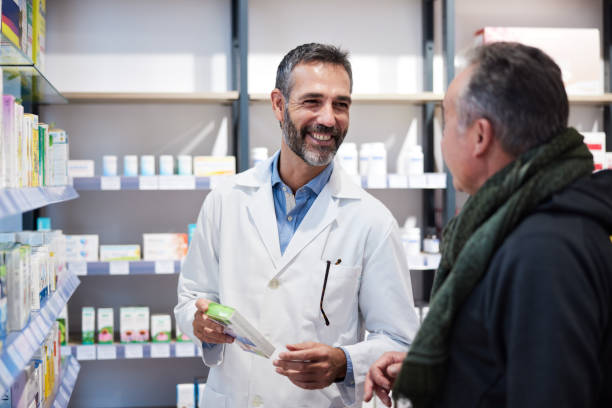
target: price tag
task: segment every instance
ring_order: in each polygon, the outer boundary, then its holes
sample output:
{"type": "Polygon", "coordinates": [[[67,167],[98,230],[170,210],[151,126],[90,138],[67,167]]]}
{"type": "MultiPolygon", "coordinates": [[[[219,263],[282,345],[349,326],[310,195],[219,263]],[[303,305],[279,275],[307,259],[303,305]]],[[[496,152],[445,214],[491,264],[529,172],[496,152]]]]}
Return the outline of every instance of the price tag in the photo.
{"type": "Polygon", "coordinates": [[[68,262],[68,270],[78,276],[82,276],[87,275],[87,262],[85,261],[72,261],[68,262]]]}
{"type": "Polygon", "coordinates": [[[169,358],[170,356],[170,344],[166,343],[152,343],[151,346],[151,357],[154,358],[169,358]]]}
{"type": "Polygon", "coordinates": [[[446,173],[426,173],[426,176],[428,188],[437,189],[442,189],[446,188],[446,173]]]}
{"type": "Polygon", "coordinates": [[[175,346],[175,353],[176,357],[193,357],[197,354],[195,354],[195,350],[194,343],[190,342],[185,342],[187,343],[176,343],[175,346]]]}
{"type": "Polygon", "coordinates": [[[70,397],[66,391],[65,391],[63,387],[61,388],[60,389],[60,394],[64,401],[68,402],[70,397]]]}
{"type": "Polygon", "coordinates": [[[139,179],[139,189],[142,190],[157,190],[158,188],[158,180],[157,176],[140,176],[139,179]]]}
{"type": "Polygon", "coordinates": [[[142,359],[143,357],[143,346],[140,344],[126,344],[125,347],[125,358],[128,359],[142,359]]]}
{"type": "Polygon", "coordinates": [[[113,345],[98,345],[97,348],[97,359],[100,360],[113,360],[117,358],[116,355],[116,347],[113,345]]]}
{"type": "Polygon", "coordinates": [[[174,176],[158,176],[158,188],[161,190],[194,190],[196,187],[196,181],[195,176],[183,175],[176,175],[174,176]]]}
{"type": "Polygon", "coordinates": [[[172,261],[155,261],[155,273],[158,274],[173,274],[175,269],[174,267],[176,262],[172,261]]]}
{"type": "Polygon", "coordinates": [[[110,275],[125,275],[129,274],[129,261],[112,261],[109,263],[109,267],[110,275]]]}
{"type": "MultiPolygon", "coordinates": [[[[72,352],[72,347],[68,346],[61,346],[61,355],[64,356],[71,356],[72,352]]],[[[73,366],[69,366],[69,368],[71,367],[73,366]]]]}
{"type": "Polygon", "coordinates": [[[101,180],[101,190],[120,190],[121,186],[121,182],[120,177],[116,176],[102,176],[100,180],[101,180]]]}
{"type": "Polygon", "coordinates": [[[78,360],[95,360],[96,358],[96,346],[94,345],[79,345],[81,346],[77,346],[77,351],[76,355],[78,360]]]}
{"type": "Polygon", "coordinates": [[[396,189],[404,189],[409,187],[408,178],[409,177],[405,175],[393,174],[389,174],[388,177],[388,184],[389,188],[396,189]]]}

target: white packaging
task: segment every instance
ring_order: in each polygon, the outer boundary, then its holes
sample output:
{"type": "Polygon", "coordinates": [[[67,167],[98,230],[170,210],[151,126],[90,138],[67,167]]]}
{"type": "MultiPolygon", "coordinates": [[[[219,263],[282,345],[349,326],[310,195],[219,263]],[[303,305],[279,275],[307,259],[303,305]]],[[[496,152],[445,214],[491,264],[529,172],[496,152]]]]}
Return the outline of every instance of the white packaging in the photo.
{"type": "Polygon", "coordinates": [[[251,150],[251,154],[250,161],[251,167],[255,167],[256,166],[260,163],[268,159],[268,149],[265,147],[253,147],[251,150]]]}
{"type": "Polygon", "coordinates": [[[159,174],[162,175],[174,175],[174,159],[172,155],[161,155],[159,159],[159,174]]]}
{"type": "Polygon", "coordinates": [[[26,162],[24,165],[26,173],[27,183],[28,188],[33,185],[33,134],[32,136],[33,129],[32,124],[33,118],[30,116],[24,114],[22,120],[22,129],[23,141],[26,157],[26,162]]]}
{"type": "Polygon", "coordinates": [[[97,308],[97,323],[98,343],[103,344],[108,344],[113,343],[114,337],[114,315],[113,308],[97,308]]]}
{"type": "Polygon", "coordinates": [[[133,342],[149,342],[149,330],[150,324],[149,307],[133,307],[133,313],[134,331],[132,339],[133,342]]]}
{"type": "Polygon", "coordinates": [[[346,142],[341,144],[337,152],[336,156],[344,170],[350,175],[359,175],[359,157],[356,145],[355,143],[350,143],[346,142]]]}
{"type": "Polygon", "coordinates": [[[171,316],[168,314],[151,314],[151,338],[152,342],[170,342],[171,338],[171,333],[172,327],[171,316]]]}
{"type": "Polygon", "coordinates": [[[372,143],[370,149],[370,156],[367,168],[368,176],[387,175],[387,154],[384,143],[372,143]]]}
{"type": "Polygon", "coordinates": [[[107,155],[103,156],[103,168],[102,175],[105,176],[117,176],[118,169],[117,160],[117,156],[113,155],[107,155]]]}
{"type": "Polygon", "coordinates": [[[95,307],[82,307],[82,330],[81,328],[82,335],[82,344],[93,344],[95,336],[95,316],[95,307]]]}
{"type": "Polygon", "coordinates": [[[193,159],[193,167],[194,175],[198,177],[205,177],[217,175],[228,175],[235,174],[235,156],[195,156],[193,159]]]}
{"type": "Polygon", "coordinates": [[[15,111],[15,129],[17,141],[17,160],[16,164],[17,178],[17,184],[14,186],[20,188],[27,187],[28,183],[27,174],[27,169],[25,166],[28,157],[27,154],[27,144],[25,141],[23,130],[23,121],[24,107],[17,103],[15,111]]]}
{"type": "Polygon", "coordinates": [[[120,307],[120,339],[121,343],[131,343],[135,338],[134,334],[135,330],[134,319],[134,307],[120,307]]]}
{"type": "Polygon", "coordinates": [[[413,227],[411,228],[405,228],[403,233],[401,236],[401,240],[406,253],[409,257],[416,256],[420,255],[421,250],[420,246],[421,238],[420,228],[413,227]]]}
{"type": "Polygon", "coordinates": [[[68,174],[70,178],[81,177],[94,177],[95,172],[94,169],[94,160],[68,160],[68,174]]]}
{"type": "Polygon", "coordinates": [[[193,160],[191,155],[180,155],[177,157],[178,165],[178,174],[181,175],[192,175],[193,171],[192,168],[193,160]]]}
{"type": "Polygon", "coordinates": [[[52,158],[50,162],[52,170],[52,175],[50,185],[55,186],[62,186],[68,184],[68,165],[69,157],[68,138],[66,132],[60,129],[54,129],[49,132],[50,139],[53,145],[52,158]]]}
{"type": "Polygon", "coordinates": [[[124,157],[123,170],[123,175],[127,177],[137,177],[138,175],[138,157],[135,155],[127,155],[125,156],[124,157]]]}
{"type": "Polygon", "coordinates": [[[188,248],[188,238],[187,234],[181,233],[165,233],[153,234],[147,233],[143,235],[143,259],[149,261],[180,260],[186,256],[188,248]]]}
{"type": "Polygon", "coordinates": [[[371,143],[365,143],[360,146],[359,155],[359,174],[362,176],[366,176],[369,174],[368,172],[371,153],[371,143]]]}
{"type": "Polygon", "coordinates": [[[100,253],[99,260],[103,262],[118,261],[135,261],[140,260],[141,254],[140,245],[134,244],[136,245],[100,245],[100,253]]]}
{"type": "Polygon", "coordinates": [[[65,235],[66,245],[66,261],[97,261],[98,259],[99,236],[95,234],[84,234],[82,235],[65,235]]]}
{"type": "Polygon", "coordinates": [[[156,174],[155,169],[155,156],[151,155],[144,155],[140,157],[141,176],[153,176],[156,174]]]}
{"type": "Polygon", "coordinates": [[[407,175],[419,175],[424,174],[424,156],[421,145],[415,145],[410,148],[407,153],[407,175]]]}

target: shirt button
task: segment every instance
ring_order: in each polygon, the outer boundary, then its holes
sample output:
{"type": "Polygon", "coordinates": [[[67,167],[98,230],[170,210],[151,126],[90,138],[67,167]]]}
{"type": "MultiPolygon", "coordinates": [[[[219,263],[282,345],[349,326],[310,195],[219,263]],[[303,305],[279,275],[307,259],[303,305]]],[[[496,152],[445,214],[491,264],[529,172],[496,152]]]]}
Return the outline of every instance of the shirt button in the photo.
{"type": "Polygon", "coordinates": [[[287,217],[288,221],[292,221],[293,217],[291,216],[289,216],[287,217]]]}
{"type": "Polygon", "coordinates": [[[286,187],[284,187],[281,189],[285,192],[287,192],[287,191],[286,187]]]}
{"type": "Polygon", "coordinates": [[[268,283],[269,288],[273,289],[277,289],[279,287],[280,283],[278,279],[274,278],[268,283]]]}

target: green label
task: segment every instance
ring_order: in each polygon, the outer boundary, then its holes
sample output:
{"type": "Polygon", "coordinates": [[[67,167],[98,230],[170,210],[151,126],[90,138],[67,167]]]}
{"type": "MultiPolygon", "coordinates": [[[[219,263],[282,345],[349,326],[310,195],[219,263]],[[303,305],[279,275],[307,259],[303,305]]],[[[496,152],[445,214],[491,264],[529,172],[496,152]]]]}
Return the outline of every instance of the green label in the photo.
{"type": "Polygon", "coordinates": [[[206,314],[210,317],[222,323],[226,324],[226,325],[230,323],[230,320],[236,310],[230,307],[222,305],[217,303],[211,302],[208,307],[206,314]]]}

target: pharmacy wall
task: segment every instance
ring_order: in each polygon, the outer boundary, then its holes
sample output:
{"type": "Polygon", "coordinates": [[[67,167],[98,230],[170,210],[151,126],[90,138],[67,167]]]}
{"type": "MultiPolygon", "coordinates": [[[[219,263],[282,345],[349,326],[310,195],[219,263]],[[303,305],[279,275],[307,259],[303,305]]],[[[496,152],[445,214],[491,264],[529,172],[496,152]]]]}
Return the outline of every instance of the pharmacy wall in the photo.
{"type": "MultiPolygon", "coordinates": [[[[48,3],[46,75],[63,94],[90,92],[185,93],[231,91],[230,41],[231,2],[227,0],[180,0],[169,2],[160,0],[106,1],[58,0],[48,3]]],[[[408,94],[423,91],[421,0],[340,1],[256,0],[249,4],[249,93],[257,96],[249,105],[249,146],[266,147],[270,155],[279,147],[281,132],[265,97],[274,86],[276,66],[286,51],[304,42],[330,42],[351,50],[355,94],[408,94]]],[[[206,155],[220,151],[232,152],[232,106],[223,102],[163,102],[143,99],[139,103],[116,101],[40,106],[40,116],[48,123],[56,123],[70,134],[70,159],[95,161],[95,175],[102,175],[102,156],[117,155],[121,174],[124,155],[192,155],[206,155]]],[[[43,208],[40,213],[66,234],[98,234],[100,244],[141,244],[145,233],[187,233],[188,225],[194,222],[208,189],[179,191],[79,191],[79,199],[43,208]]],[[[178,357],[176,345],[172,343],[173,358],[129,358],[129,350],[121,349],[115,359],[103,360],[83,356],[70,407],[160,407],[176,405],[176,384],[193,382],[196,377],[206,377],[207,371],[198,357],[178,357]]],[[[456,1],[455,30],[457,51],[470,47],[474,32],[484,26],[576,27],[602,29],[602,0],[483,1],[466,0],[456,1]]],[[[170,313],[176,301],[177,273],[145,275],[109,276],[81,276],[81,284],[68,303],[70,335],[76,357],[76,345],[82,341],[82,307],[114,309],[115,342],[118,338],[120,307],[147,306],[150,314],[170,313]]],[[[423,144],[422,109],[418,104],[361,101],[353,104],[347,143],[383,142],[386,148],[388,173],[395,173],[399,154],[412,126],[416,126],[417,143],[423,144]]],[[[401,226],[409,216],[417,216],[417,225],[423,228],[423,192],[417,189],[370,189],[390,210],[401,226]]],[[[602,107],[572,105],[569,123],[586,132],[603,129],[602,107]]],[[[441,0],[436,6],[436,49],[434,91],[444,91],[441,34],[441,0]]],[[[437,172],[444,171],[438,146],[441,130],[438,120],[434,140],[437,172]]],[[[466,197],[459,194],[457,203],[460,208],[466,197]]],[[[150,346],[144,353],[152,357],[150,346]]]]}

